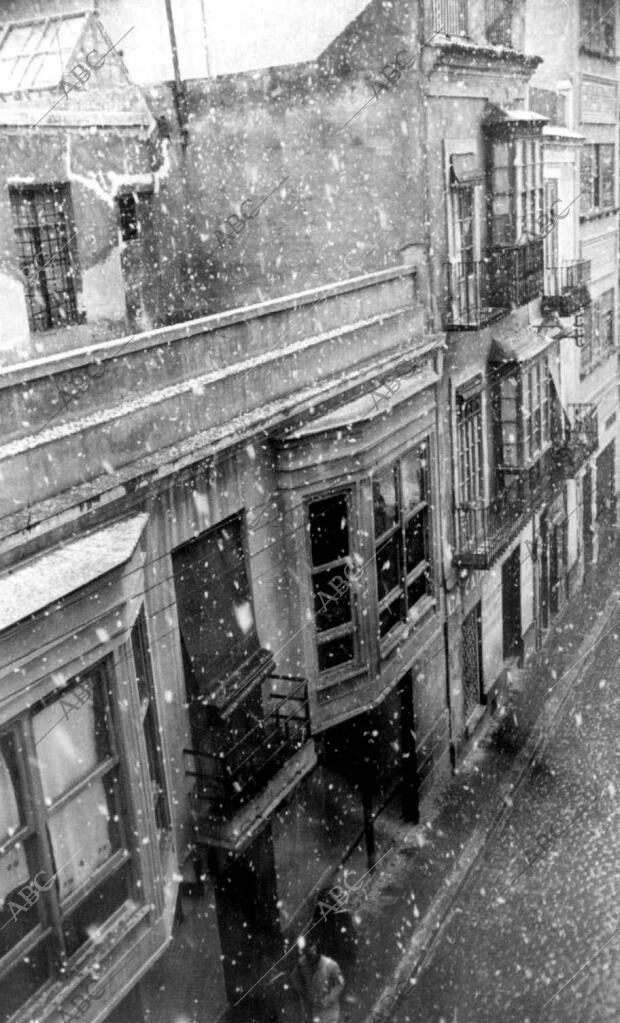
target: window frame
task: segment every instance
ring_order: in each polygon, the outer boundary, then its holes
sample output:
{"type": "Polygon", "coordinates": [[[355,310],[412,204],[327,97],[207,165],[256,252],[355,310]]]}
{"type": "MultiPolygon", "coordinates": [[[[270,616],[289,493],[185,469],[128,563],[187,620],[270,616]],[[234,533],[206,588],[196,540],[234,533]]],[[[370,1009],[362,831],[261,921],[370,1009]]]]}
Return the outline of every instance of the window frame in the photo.
{"type": "Polygon", "coordinates": [[[78,308],[79,267],[75,242],[76,235],[72,207],[70,185],[66,183],[44,183],[31,185],[10,185],[9,192],[11,219],[20,269],[25,279],[24,289],[30,327],[35,334],[83,322],[84,318],[78,308]],[[52,225],[46,222],[45,214],[48,203],[52,204],[54,215],[52,225]],[[54,287],[57,275],[60,279],[61,289],[54,287]],[[60,309],[67,309],[67,316],[60,316],[60,309]],[[24,220],[22,212],[27,206],[29,211],[24,220]],[[49,250],[46,257],[44,249],[49,250]]]}
{"type": "Polygon", "coordinates": [[[456,399],[456,412],[458,467],[458,506],[475,505],[484,500],[485,494],[483,405],[482,390],[468,396],[457,392],[456,399]]]}
{"type": "Polygon", "coordinates": [[[359,667],[361,659],[361,642],[358,603],[349,573],[356,560],[353,546],[354,526],[353,518],[354,510],[353,491],[349,488],[340,488],[312,495],[305,500],[305,521],[307,525],[307,562],[309,569],[310,597],[310,607],[314,623],[315,649],[317,669],[321,677],[348,672],[359,667]],[[347,517],[348,554],[324,563],[314,565],[312,549],[312,524],[310,510],[312,505],[334,498],[345,497],[347,517]],[[340,601],[347,592],[351,611],[349,621],[326,629],[319,629],[319,614],[332,602],[340,601]],[[352,658],[321,668],[320,647],[350,635],[351,636],[352,658]],[[314,580],[320,575],[334,571],[343,582],[329,594],[322,590],[316,590],[314,580]],[[323,607],[317,612],[316,605],[317,596],[321,598],[323,607]]]}
{"type": "Polygon", "coordinates": [[[512,133],[509,138],[503,131],[488,133],[487,144],[487,189],[488,235],[492,246],[509,247],[518,246],[540,236],[544,229],[544,186],[541,135],[524,131],[512,133]],[[505,162],[497,162],[503,149],[505,153],[505,162]],[[506,212],[498,213],[500,202],[505,206],[506,212]]]}
{"type": "Polygon", "coordinates": [[[584,311],[584,342],[580,350],[580,370],[582,377],[592,371],[605,359],[615,351],[615,322],[614,289],[610,288],[597,297],[584,311]]]}
{"type": "Polygon", "coordinates": [[[612,212],[616,206],[616,186],[615,182],[616,170],[615,142],[595,143],[587,142],[582,145],[580,159],[580,217],[585,218],[606,212],[612,212]]]}
{"type": "MultiPolygon", "coordinates": [[[[136,884],[136,862],[131,839],[132,823],[129,817],[120,728],[114,691],[113,655],[109,655],[69,680],[66,686],[55,690],[0,727],[0,736],[15,735],[17,745],[16,759],[23,810],[24,826],[0,846],[2,855],[21,842],[31,841],[36,869],[29,868],[28,886],[43,871],[47,880],[56,879],[65,864],[55,864],[53,840],[49,825],[55,814],[67,807],[97,780],[104,782],[112,820],[112,834],[117,833],[118,845],[111,847],[108,857],[70,892],[63,897],[56,884],[41,892],[32,908],[37,910],[38,923],[0,959],[0,984],[8,983],[22,960],[40,949],[47,962],[47,974],[33,991],[27,994],[18,1012],[33,998],[40,998],[46,986],[66,980],[73,963],[81,960],[94,938],[89,934],[75,946],[69,927],[74,926],[83,931],[87,925],[71,924],[75,916],[94,894],[111,881],[118,880],[126,894],[99,926],[105,928],[131,901],[141,901],[136,884]],[[48,707],[70,700],[86,684],[101,687],[99,694],[104,713],[107,754],[52,801],[44,797],[42,767],[37,761],[36,748],[51,729],[36,741],[34,718],[48,707]]],[[[67,708],[54,726],[70,716],[79,703],[67,708]]]]}
{"type": "Polygon", "coordinates": [[[609,0],[580,0],[580,51],[613,61],[616,57],[616,29],[615,8],[609,4],[609,0]],[[609,38],[606,43],[605,39],[606,30],[609,38]]]}
{"type": "Polygon", "coordinates": [[[373,485],[376,477],[391,470],[395,483],[395,492],[398,511],[398,517],[382,534],[376,535],[374,494],[372,504],[372,531],[374,560],[376,577],[377,620],[377,633],[379,642],[384,648],[401,629],[409,623],[417,621],[418,613],[412,614],[416,609],[424,606],[425,602],[434,599],[434,586],[432,568],[432,531],[430,489],[430,468],[428,463],[430,451],[430,437],[426,436],[414,447],[403,453],[399,458],[380,469],[372,478],[373,485]],[[413,508],[403,511],[403,463],[414,454],[422,465],[423,497],[413,508]],[[380,590],[379,559],[382,553],[396,538],[399,550],[398,583],[382,596],[380,590]],[[407,530],[410,523],[421,515],[423,516],[422,539],[425,556],[411,569],[407,570],[407,530]],[[381,615],[393,606],[399,600],[404,612],[393,625],[382,632],[381,615]],[[426,576],[425,593],[410,604],[409,599],[409,587],[424,575],[426,576]]]}

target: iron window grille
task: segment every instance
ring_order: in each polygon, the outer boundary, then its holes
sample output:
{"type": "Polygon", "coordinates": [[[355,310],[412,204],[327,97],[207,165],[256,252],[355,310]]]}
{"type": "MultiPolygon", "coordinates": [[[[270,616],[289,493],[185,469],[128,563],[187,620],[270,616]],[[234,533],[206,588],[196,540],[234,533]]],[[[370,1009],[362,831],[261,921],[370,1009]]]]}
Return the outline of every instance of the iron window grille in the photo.
{"type": "Polygon", "coordinates": [[[616,53],[615,36],[615,7],[606,0],[581,0],[580,8],[581,24],[581,50],[608,58],[614,58],[616,53]]]}
{"type": "Polygon", "coordinates": [[[65,184],[30,188],[10,188],[10,198],[14,229],[17,241],[20,269],[26,280],[26,294],[30,324],[33,331],[42,331],[78,322],[76,294],[76,265],[69,189],[65,184]]]}

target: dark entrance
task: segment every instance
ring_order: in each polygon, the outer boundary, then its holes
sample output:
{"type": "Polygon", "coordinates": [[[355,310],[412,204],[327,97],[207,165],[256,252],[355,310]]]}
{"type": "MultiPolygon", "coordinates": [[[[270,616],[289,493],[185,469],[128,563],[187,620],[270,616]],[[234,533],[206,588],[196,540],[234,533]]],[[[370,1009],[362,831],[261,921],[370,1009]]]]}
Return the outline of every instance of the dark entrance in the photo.
{"type": "Polygon", "coordinates": [[[521,621],[520,580],[520,545],[516,548],[502,566],[502,597],[503,619],[503,656],[505,660],[516,657],[520,658],[522,653],[521,621]]]}
{"type": "Polygon", "coordinates": [[[464,720],[467,721],[476,708],[483,702],[482,634],[482,606],[480,601],[465,618],[461,627],[463,695],[464,720]]]}
{"type": "Polygon", "coordinates": [[[603,528],[615,525],[616,515],[615,482],[615,444],[613,440],[601,453],[597,459],[596,505],[597,509],[597,521],[603,528]]]}
{"type": "Polygon", "coordinates": [[[540,625],[543,630],[547,629],[549,625],[550,583],[550,578],[549,567],[550,563],[549,550],[549,536],[548,515],[545,510],[541,515],[540,520],[540,534],[541,538],[540,555],[539,611],[540,625]]]}
{"type": "Polygon", "coordinates": [[[592,473],[589,466],[584,475],[582,487],[583,531],[584,562],[586,567],[591,564],[593,557],[593,531],[592,508],[592,473]]]}
{"type": "Polygon", "coordinates": [[[233,1004],[241,998],[282,954],[283,948],[277,903],[277,882],[271,828],[269,824],[245,851],[236,855],[212,848],[209,852],[209,864],[215,887],[217,916],[227,997],[233,1004]]]}

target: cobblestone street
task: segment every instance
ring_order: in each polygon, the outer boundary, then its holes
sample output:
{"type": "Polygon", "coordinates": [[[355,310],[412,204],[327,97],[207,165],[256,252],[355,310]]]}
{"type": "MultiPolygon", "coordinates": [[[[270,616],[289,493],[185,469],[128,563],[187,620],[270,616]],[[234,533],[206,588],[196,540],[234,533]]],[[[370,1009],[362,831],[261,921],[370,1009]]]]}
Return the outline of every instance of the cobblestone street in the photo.
{"type": "Polygon", "coordinates": [[[620,697],[617,662],[620,615],[617,610],[588,667],[579,674],[563,707],[553,733],[516,794],[512,810],[492,839],[456,902],[427,961],[410,990],[395,1007],[395,1023],[508,1023],[567,1023],[617,1023],[620,998],[620,871],[618,867],[620,766],[617,735],[620,730],[620,697]]]}

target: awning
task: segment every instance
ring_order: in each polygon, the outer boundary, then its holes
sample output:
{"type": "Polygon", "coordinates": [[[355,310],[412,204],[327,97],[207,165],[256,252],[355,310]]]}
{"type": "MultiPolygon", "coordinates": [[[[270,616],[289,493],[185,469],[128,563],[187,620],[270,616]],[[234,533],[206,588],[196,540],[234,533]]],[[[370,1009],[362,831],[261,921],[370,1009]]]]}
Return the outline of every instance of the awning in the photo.
{"type": "Polygon", "coordinates": [[[89,534],[36,557],[26,564],[0,576],[0,631],[33,615],[126,563],[134,553],[148,518],[148,514],[142,513],[89,534]]]}
{"type": "Polygon", "coordinates": [[[549,118],[534,111],[522,108],[507,109],[494,104],[488,103],[483,119],[483,126],[518,124],[537,126],[541,127],[549,122],[549,118]]]}
{"type": "Polygon", "coordinates": [[[483,181],[483,173],[478,156],[474,151],[469,153],[451,154],[450,159],[450,183],[453,185],[470,185],[483,181]]]}
{"type": "Polygon", "coordinates": [[[545,332],[529,325],[522,325],[518,327],[507,325],[495,329],[489,358],[490,362],[498,364],[519,363],[525,363],[534,359],[555,343],[556,339],[545,332]]]}

